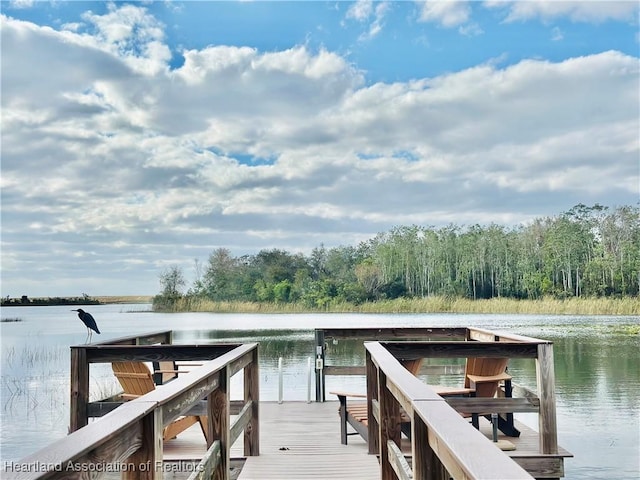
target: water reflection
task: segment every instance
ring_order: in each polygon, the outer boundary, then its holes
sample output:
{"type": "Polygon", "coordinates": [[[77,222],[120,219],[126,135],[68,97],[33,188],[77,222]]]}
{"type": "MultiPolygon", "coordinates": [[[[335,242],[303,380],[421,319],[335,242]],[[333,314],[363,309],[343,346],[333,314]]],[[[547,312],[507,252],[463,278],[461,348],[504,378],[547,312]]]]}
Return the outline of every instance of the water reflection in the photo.
{"type": "MultiPolygon", "coordinates": [[[[638,319],[629,317],[598,317],[474,315],[323,315],[159,314],[142,312],[147,307],[113,305],[95,307],[90,310],[104,333],[93,338],[101,341],[126,335],[172,329],[175,343],[227,343],[260,342],[260,386],[262,400],[276,400],[278,396],[278,358],[283,357],[284,400],[306,400],[308,391],[308,359],[314,355],[314,328],[407,326],[473,326],[527,335],[553,341],[554,345],[559,442],[576,456],[565,463],[567,479],[608,478],[634,479],[639,477],[638,454],[640,420],[637,407],[640,403],[640,335],[619,335],[620,325],[639,323],[638,319]]],[[[3,309],[2,316],[21,317],[22,322],[1,323],[1,420],[0,456],[2,461],[16,460],[66,435],[69,415],[69,346],[85,341],[85,328],[67,307],[20,307],[13,309],[3,309]]],[[[327,365],[363,365],[364,349],[361,342],[343,339],[336,343],[327,339],[327,365]]],[[[116,392],[118,388],[109,365],[92,365],[90,371],[91,400],[95,400],[116,392]]],[[[515,382],[531,388],[536,386],[535,361],[527,359],[511,359],[509,369],[515,382]]],[[[327,377],[326,390],[366,391],[364,376],[327,377]]],[[[462,383],[462,375],[422,375],[428,383],[458,385],[462,383]]],[[[232,397],[241,398],[242,378],[236,375],[231,383],[232,397]]],[[[518,418],[537,428],[537,416],[529,414],[518,418]]],[[[462,359],[430,359],[433,364],[460,363],[462,359]]]]}

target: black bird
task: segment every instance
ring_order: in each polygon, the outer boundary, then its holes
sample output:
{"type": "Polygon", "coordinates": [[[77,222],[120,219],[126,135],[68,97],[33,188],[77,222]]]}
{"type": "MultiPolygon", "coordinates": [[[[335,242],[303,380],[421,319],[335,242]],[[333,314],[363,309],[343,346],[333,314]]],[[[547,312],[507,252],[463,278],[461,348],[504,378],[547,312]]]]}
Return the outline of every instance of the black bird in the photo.
{"type": "Polygon", "coordinates": [[[79,319],[86,325],[88,334],[85,343],[89,343],[91,339],[92,334],[92,330],[99,334],[100,334],[96,321],[90,313],[86,312],[82,309],[72,310],[73,311],[77,311],[79,319]]]}

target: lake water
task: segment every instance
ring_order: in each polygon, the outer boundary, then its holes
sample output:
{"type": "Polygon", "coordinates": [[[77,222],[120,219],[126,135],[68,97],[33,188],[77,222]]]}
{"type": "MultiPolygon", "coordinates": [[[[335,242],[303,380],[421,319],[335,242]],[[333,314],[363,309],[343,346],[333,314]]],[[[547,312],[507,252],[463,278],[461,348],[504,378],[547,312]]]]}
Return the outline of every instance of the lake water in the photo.
{"type": "MultiPolygon", "coordinates": [[[[307,400],[307,360],[314,352],[313,328],[376,327],[472,326],[521,334],[553,341],[554,346],[559,444],[575,455],[565,461],[565,479],[597,478],[640,479],[640,336],[621,333],[625,325],[639,325],[638,317],[423,314],[299,314],[281,315],[185,313],[177,314],[150,313],[148,305],[105,305],[87,308],[96,319],[103,334],[93,336],[94,341],[167,329],[174,330],[174,343],[260,342],[261,400],[278,400],[278,358],[283,357],[284,400],[307,400]]],[[[1,341],[0,462],[15,461],[65,436],[69,422],[69,346],[85,342],[86,328],[68,307],[11,307],[2,309],[2,319],[20,318],[20,322],[3,322],[0,326],[1,341]]],[[[355,365],[364,363],[363,348],[354,342],[328,343],[327,364],[355,365]]],[[[90,370],[91,400],[97,400],[118,390],[109,365],[92,365],[90,370]]],[[[511,360],[509,368],[515,383],[535,388],[535,367],[532,360],[511,360]]],[[[327,377],[326,389],[364,389],[364,377],[327,377]]],[[[518,415],[521,421],[537,429],[536,415],[518,415]]],[[[232,382],[232,395],[241,399],[241,386],[232,382]]],[[[441,383],[438,377],[431,383],[441,383]]]]}

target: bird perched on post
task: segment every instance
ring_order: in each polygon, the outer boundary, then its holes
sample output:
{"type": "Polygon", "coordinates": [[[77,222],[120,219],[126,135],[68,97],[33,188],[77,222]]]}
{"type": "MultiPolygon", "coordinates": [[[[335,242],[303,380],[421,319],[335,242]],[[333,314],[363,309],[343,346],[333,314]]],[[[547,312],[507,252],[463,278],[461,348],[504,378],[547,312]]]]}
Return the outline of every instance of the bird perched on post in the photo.
{"type": "Polygon", "coordinates": [[[96,321],[90,313],[86,312],[82,309],[78,309],[76,310],[71,310],[78,312],[78,316],[83,323],[84,323],[87,329],[88,334],[84,344],[89,343],[92,335],[92,331],[94,331],[99,334],[100,334],[96,321]]]}

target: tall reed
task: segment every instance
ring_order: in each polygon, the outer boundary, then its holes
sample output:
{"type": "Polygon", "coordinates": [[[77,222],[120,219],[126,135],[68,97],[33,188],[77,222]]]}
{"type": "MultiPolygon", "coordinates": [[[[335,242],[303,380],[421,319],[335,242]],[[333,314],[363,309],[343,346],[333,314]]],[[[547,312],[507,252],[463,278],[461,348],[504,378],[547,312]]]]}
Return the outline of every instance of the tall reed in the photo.
{"type": "Polygon", "coordinates": [[[322,308],[310,308],[298,303],[275,303],[216,301],[198,298],[182,298],[174,305],[173,312],[197,312],[240,313],[297,313],[316,312],[339,313],[477,313],[498,314],[609,315],[640,315],[640,301],[636,298],[572,298],[563,300],[552,298],[545,298],[537,300],[521,300],[506,298],[499,298],[476,300],[455,297],[434,296],[423,298],[402,298],[365,303],[357,305],[349,303],[334,303],[322,308]]]}

